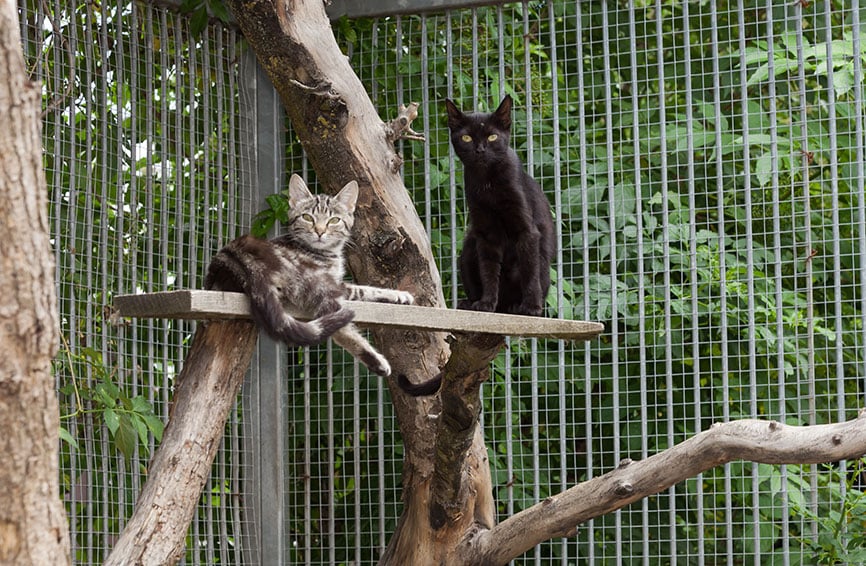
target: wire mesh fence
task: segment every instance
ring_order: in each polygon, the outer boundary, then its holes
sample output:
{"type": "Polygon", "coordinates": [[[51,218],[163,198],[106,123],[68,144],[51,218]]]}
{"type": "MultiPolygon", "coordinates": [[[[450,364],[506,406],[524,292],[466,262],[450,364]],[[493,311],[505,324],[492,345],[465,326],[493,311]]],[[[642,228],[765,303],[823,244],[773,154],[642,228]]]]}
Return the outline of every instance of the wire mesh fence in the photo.
{"type": "MultiPolygon", "coordinates": [[[[459,299],[456,263],[465,226],[461,165],[449,147],[442,100],[452,97],[462,109],[493,109],[506,93],[516,99],[512,143],[554,206],[558,245],[547,315],[605,322],[605,335],[589,344],[513,339],[492,365],[493,379],[485,386],[483,419],[500,519],[615,466],[623,458],[643,459],[723,420],[761,417],[802,425],[851,419],[866,400],[866,216],[865,210],[862,9],[852,2],[541,2],[334,22],[335,34],[384,119],[394,115],[399,104],[417,100],[426,143],[401,141],[405,181],[431,240],[450,307],[459,299]]],[[[244,49],[232,28],[214,24],[193,35],[188,17],[147,4],[20,3],[25,54],[45,94],[44,136],[64,343],[56,364],[64,427],[71,439],[62,443],[62,479],[77,563],[98,563],[130,514],[193,328],[175,321],[113,321],[107,308],[114,293],[196,287],[212,252],[249,227],[251,216],[292,171],[313,177],[278,109],[258,105],[243,74],[244,49]],[[270,139],[249,125],[267,120],[270,139]]],[[[247,563],[260,554],[241,551],[240,536],[258,532],[249,545],[274,548],[284,562],[312,564],[375,563],[399,517],[402,449],[386,388],[338,348],[260,352],[255,380],[280,382],[278,421],[264,420],[254,403],[238,405],[188,537],[187,563],[247,563]],[[257,494],[247,481],[268,456],[255,445],[272,429],[278,430],[280,496],[257,494]],[[255,512],[271,496],[284,518],[276,529],[255,512]]],[[[582,526],[575,537],[543,544],[517,563],[811,564],[819,561],[866,562],[862,461],[816,466],[771,466],[734,462],[582,526]]]]}
{"type": "MultiPolygon", "coordinates": [[[[239,182],[245,162],[235,70],[239,50],[237,33],[214,26],[193,37],[188,19],[166,9],[144,4],[22,2],[19,9],[24,50],[34,79],[42,81],[45,106],[43,125],[46,171],[50,192],[51,237],[57,262],[57,282],[63,343],[55,364],[65,442],[61,443],[61,483],[72,532],[73,556],[76,563],[101,563],[130,514],[147,474],[146,466],[167,419],[172,388],[183,361],[193,324],[182,321],[123,321],[112,317],[110,306],[113,295],[199,286],[203,270],[215,246],[242,231],[250,215],[250,198],[239,182]]],[[[224,441],[189,532],[187,562],[201,564],[240,562],[239,537],[244,519],[240,512],[240,478],[246,462],[240,439],[240,412],[235,411],[227,425],[224,441]]]]}

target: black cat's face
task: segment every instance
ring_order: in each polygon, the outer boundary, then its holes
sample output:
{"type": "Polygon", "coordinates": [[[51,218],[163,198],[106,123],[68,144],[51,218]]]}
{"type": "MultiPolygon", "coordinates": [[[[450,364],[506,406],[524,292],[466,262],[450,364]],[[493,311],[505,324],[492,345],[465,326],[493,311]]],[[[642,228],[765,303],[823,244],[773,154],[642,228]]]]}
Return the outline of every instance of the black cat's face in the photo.
{"type": "Polygon", "coordinates": [[[485,167],[497,164],[508,155],[511,121],[512,99],[508,94],[493,113],[462,113],[450,99],[445,101],[452,145],[458,156],[464,164],[477,167],[485,167]]]}

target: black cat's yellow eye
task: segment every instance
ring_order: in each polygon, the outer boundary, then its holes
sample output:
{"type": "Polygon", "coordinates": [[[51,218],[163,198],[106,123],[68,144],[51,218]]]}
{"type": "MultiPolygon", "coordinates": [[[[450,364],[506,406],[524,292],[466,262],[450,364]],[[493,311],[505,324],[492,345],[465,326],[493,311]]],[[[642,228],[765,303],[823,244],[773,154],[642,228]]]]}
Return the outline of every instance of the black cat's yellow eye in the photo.
{"type": "Polygon", "coordinates": [[[303,214],[302,213],[301,217],[304,221],[312,223],[314,222],[314,218],[309,214],[305,214],[307,213],[303,214]]]}
{"type": "Polygon", "coordinates": [[[492,134],[487,137],[488,141],[491,142],[495,141],[498,139],[498,135],[496,134],[492,134]]]}
{"type": "Polygon", "coordinates": [[[461,138],[462,141],[467,143],[472,141],[472,140],[471,136],[467,135],[463,135],[461,138]]]}

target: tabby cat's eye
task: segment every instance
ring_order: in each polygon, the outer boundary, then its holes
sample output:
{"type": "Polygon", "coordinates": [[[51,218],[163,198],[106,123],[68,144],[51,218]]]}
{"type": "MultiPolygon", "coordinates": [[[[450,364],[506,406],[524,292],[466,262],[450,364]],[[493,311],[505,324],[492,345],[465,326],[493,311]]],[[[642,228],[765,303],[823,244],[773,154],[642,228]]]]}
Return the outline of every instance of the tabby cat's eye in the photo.
{"type": "Polygon", "coordinates": [[[301,218],[307,222],[311,222],[310,223],[314,222],[314,218],[309,214],[305,214],[307,213],[301,215],[301,218]]]}
{"type": "Polygon", "coordinates": [[[471,136],[467,135],[463,135],[461,138],[463,142],[471,142],[472,140],[471,136]]]}
{"type": "Polygon", "coordinates": [[[338,217],[332,217],[328,220],[328,224],[330,225],[334,225],[340,222],[340,218],[338,217]]]}
{"type": "Polygon", "coordinates": [[[496,134],[492,134],[487,137],[488,141],[492,142],[497,140],[498,139],[498,135],[496,134]]]}

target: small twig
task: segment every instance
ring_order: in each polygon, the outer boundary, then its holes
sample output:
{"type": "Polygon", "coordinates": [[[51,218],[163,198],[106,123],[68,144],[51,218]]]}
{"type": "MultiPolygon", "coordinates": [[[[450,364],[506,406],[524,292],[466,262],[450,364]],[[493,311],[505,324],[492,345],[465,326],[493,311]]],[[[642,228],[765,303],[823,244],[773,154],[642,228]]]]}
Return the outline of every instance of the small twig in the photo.
{"type": "Polygon", "coordinates": [[[320,83],[312,86],[303,83],[295,79],[289,79],[289,83],[306,92],[314,95],[323,97],[330,100],[336,100],[341,99],[339,95],[333,91],[331,83],[327,82],[320,83]]]}
{"type": "Polygon", "coordinates": [[[418,116],[419,103],[413,102],[408,105],[401,105],[399,109],[397,117],[385,125],[386,131],[386,136],[389,142],[393,143],[400,139],[405,139],[417,141],[426,141],[425,136],[415,131],[411,128],[411,124],[418,116]]]}

